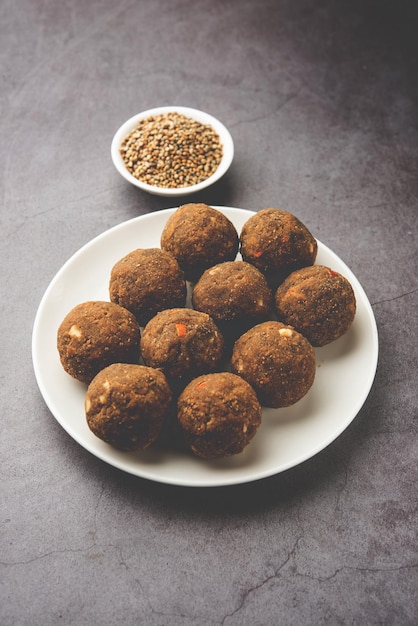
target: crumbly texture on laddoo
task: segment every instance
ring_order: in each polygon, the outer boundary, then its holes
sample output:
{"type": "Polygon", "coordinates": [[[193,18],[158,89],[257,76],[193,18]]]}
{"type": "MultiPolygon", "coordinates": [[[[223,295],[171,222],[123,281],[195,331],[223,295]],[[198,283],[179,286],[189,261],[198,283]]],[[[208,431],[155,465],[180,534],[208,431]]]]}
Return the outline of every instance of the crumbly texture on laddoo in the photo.
{"type": "Polygon", "coordinates": [[[135,178],[147,184],[163,188],[181,188],[195,185],[205,180],[215,173],[221,162],[223,155],[223,148],[219,135],[211,125],[202,123],[182,114],[175,112],[168,112],[139,120],[137,125],[123,140],[119,150],[126,167],[135,178]]]}
{"type": "Polygon", "coordinates": [[[141,365],[118,364],[110,366],[98,373],[88,387],[85,399],[85,410],[87,423],[91,431],[99,438],[116,448],[126,451],[143,450],[153,443],[158,437],[162,430],[172,399],[172,394],[163,372],[141,365]]]}
{"type": "Polygon", "coordinates": [[[194,287],[192,298],[194,308],[210,315],[226,334],[234,327],[240,333],[254,324],[268,319],[273,309],[273,299],[271,290],[263,274],[256,268],[250,264],[243,261],[232,261],[219,264],[206,270],[194,287]]]}
{"type": "Polygon", "coordinates": [[[313,346],[318,347],[328,344],[342,336],[349,328],[354,320],[356,309],[356,298],[350,282],[344,276],[328,267],[320,265],[303,268],[292,273],[278,288],[275,294],[275,305],[278,318],[284,322],[293,326],[307,338],[313,346]]]}
{"type": "Polygon", "coordinates": [[[178,422],[186,444],[196,456],[208,459],[218,458],[238,454],[244,450],[256,433],[261,422],[261,408],[254,391],[250,385],[240,377],[228,372],[222,372],[203,375],[191,381],[179,397],[177,414],[178,422]]]}
{"type": "Polygon", "coordinates": [[[89,383],[98,372],[109,365],[116,362],[131,363],[137,363],[139,359],[140,327],[134,315],[126,309],[112,302],[100,301],[88,301],[75,306],[65,317],[57,330],[57,347],[62,366],[66,372],[79,381],[89,383]]]}
{"type": "Polygon", "coordinates": [[[232,222],[220,211],[203,203],[191,203],[179,207],[170,217],[167,221],[161,235],[161,248],[171,253],[178,261],[186,276],[187,281],[195,282],[206,269],[221,262],[234,260],[238,252],[239,242],[238,234],[232,222]]]}
{"type": "Polygon", "coordinates": [[[291,327],[276,321],[269,321],[255,326],[237,340],[234,346],[231,362],[231,371],[245,379],[255,390],[259,401],[262,406],[274,408],[286,407],[294,404],[307,394],[314,381],[316,369],[316,359],[314,350],[306,338],[291,327]]]}
{"type": "Polygon", "coordinates": [[[213,372],[219,365],[223,356],[224,341],[221,333],[212,319],[207,314],[187,308],[175,308],[160,312],[150,320],[143,330],[140,344],[142,357],[145,364],[162,370],[166,375],[169,381],[183,381],[188,382],[192,378],[204,373],[213,372]]]}
{"type": "Polygon", "coordinates": [[[265,208],[249,218],[242,228],[240,235],[240,251],[243,259],[256,267],[267,276],[270,281],[276,284],[292,271],[301,267],[312,265],[315,261],[317,253],[317,241],[303,223],[294,215],[286,211],[275,208],[265,208]]]}
{"type": "Polygon", "coordinates": [[[168,308],[184,306],[186,301],[186,283],[184,274],[175,258],[168,252],[159,248],[146,248],[134,250],[118,261],[112,268],[109,284],[109,292],[111,301],[123,306],[134,314],[142,327],[158,312],[168,308]]]}

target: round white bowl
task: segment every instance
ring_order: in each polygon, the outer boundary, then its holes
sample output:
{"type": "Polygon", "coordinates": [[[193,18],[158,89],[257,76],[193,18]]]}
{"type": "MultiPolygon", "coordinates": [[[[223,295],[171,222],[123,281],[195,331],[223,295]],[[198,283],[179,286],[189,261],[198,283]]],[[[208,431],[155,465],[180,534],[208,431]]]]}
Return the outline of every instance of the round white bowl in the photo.
{"type": "Polygon", "coordinates": [[[219,120],[205,112],[192,108],[180,106],[164,106],[143,111],[127,120],[116,132],[111,143],[111,155],[113,163],[120,174],[130,183],[153,195],[176,197],[195,193],[211,185],[217,181],[226,173],[232,162],[234,154],[234,146],[232,138],[228,130],[219,120]],[[204,124],[209,124],[218,133],[223,149],[223,157],[216,171],[208,178],[192,186],[173,188],[164,188],[147,184],[134,177],[127,169],[119,150],[123,140],[137,125],[139,120],[169,112],[176,112],[204,124]]]}

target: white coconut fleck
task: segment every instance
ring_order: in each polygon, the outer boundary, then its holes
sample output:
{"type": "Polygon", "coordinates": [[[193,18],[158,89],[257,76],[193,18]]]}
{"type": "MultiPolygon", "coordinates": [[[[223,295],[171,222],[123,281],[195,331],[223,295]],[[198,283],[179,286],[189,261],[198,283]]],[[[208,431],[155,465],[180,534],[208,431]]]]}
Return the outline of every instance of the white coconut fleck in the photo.
{"type": "Polygon", "coordinates": [[[77,325],[72,325],[68,332],[68,334],[72,337],[76,338],[80,338],[82,335],[82,333],[80,329],[77,325]]]}

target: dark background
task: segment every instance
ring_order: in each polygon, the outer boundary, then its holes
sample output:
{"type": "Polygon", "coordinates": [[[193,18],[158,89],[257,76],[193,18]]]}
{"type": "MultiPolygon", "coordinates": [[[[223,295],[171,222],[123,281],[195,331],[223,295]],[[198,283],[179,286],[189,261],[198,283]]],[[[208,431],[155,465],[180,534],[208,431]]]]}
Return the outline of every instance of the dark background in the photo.
{"type": "Polygon", "coordinates": [[[414,624],[418,621],[416,519],[417,485],[417,353],[418,71],[417,2],[338,0],[219,1],[188,0],[100,1],[4,0],[0,3],[1,279],[1,493],[0,622],[5,625],[110,624],[165,626],[348,624],[414,624]],[[93,457],[68,436],[49,413],[36,385],[31,362],[31,332],[38,304],[51,279],[67,259],[94,236],[121,221],[175,204],[166,199],[147,195],[123,181],[110,162],[110,139],[123,121],[143,109],[175,103],[202,109],[221,119],[234,136],[236,155],[229,173],[211,189],[185,200],[257,210],[273,205],[294,212],[320,240],[336,252],[356,274],[369,297],[378,324],[380,347],[378,372],[368,400],[350,427],[327,449],[296,468],[258,483],[219,489],[186,489],[156,484],[124,474],[93,457]]]}

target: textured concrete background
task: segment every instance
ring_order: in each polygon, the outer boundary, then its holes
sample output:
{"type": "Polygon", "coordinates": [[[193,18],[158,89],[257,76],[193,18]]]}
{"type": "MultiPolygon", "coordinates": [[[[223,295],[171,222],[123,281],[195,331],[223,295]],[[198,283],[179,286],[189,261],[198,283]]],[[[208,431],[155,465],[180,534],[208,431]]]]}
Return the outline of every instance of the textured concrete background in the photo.
{"type": "Polygon", "coordinates": [[[207,0],[89,0],[4,0],[0,3],[1,279],[1,457],[0,624],[5,625],[129,625],[171,626],[345,624],[417,624],[417,384],[418,48],[416,2],[365,0],[207,0]],[[142,109],[174,103],[200,108],[220,118],[232,132],[237,155],[229,174],[210,190],[189,199],[250,209],[278,206],[297,214],[317,237],[343,258],[360,280],[372,304],[380,335],[380,361],[374,386],[360,414],[338,440],[315,457],[292,470],[257,483],[222,489],[185,489],[156,484],[124,474],[90,455],[65,433],[47,409],[35,383],[31,360],[31,331],[38,304],[53,275],[79,247],[104,230],[127,219],[173,205],[165,199],[145,195],[121,179],[110,162],[110,140],[121,122],[142,109]]]}

